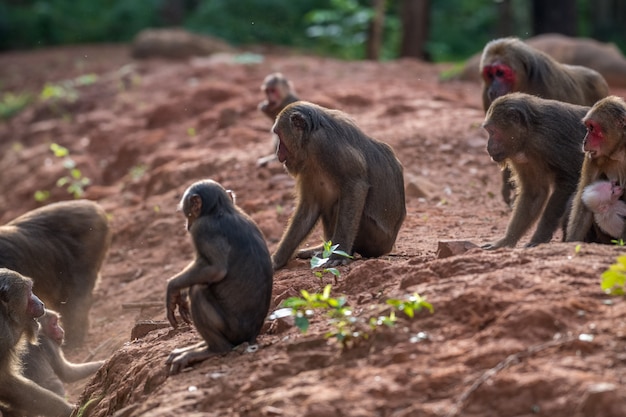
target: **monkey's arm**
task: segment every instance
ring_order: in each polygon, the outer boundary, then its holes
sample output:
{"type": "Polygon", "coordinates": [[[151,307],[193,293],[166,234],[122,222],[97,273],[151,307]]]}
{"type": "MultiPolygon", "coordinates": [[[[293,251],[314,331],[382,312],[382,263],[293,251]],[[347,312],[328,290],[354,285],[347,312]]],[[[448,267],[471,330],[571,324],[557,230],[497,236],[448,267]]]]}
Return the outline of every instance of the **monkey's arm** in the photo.
{"type": "Polygon", "coordinates": [[[530,241],[527,245],[528,247],[537,245],[537,244],[549,242],[557,228],[566,208],[568,200],[573,191],[572,189],[567,187],[566,183],[561,183],[557,182],[545,208],[535,231],[530,241]]]}
{"type": "Polygon", "coordinates": [[[272,256],[272,264],[275,271],[284,266],[292,255],[297,247],[306,237],[310,232],[319,218],[320,212],[319,205],[311,201],[303,201],[304,197],[301,197],[295,212],[282,238],[276,251],[272,256]]]}
{"type": "Polygon", "coordinates": [[[9,403],[11,407],[24,412],[28,415],[57,416],[70,416],[74,408],[60,396],[52,392],[21,376],[12,376],[10,375],[0,379],[0,399],[9,403]]]}
{"type": "Polygon", "coordinates": [[[549,190],[547,187],[532,185],[530,189],[526,189],[523,185],[519,196],[516,199],[515,206],[504,237],[494,243],[483,246],[486,249],[495,249],[503,247],[514,247],[519,240],[538,217],[546,201],[549,190]]]}
{"type": "Polygon", "coordinates": [[[185,322],[191,323],[190,313],[188,299],[181,294],[181,290],[197,284],[209,284],[221,281],[226,276],[230,247],[224,239],[220,238],[215,238],[211,241],[202,240],[196,243],[197,254],[196,259],[192,262],[182,271],[170,279],[168,282],[166,293],[166,305],[168,321],[176,328],[178,324],[174,314],[177,306],[181,316],[185,322]]]}
{"type": "Polygon", "coordinates": [[[87,377],[96,372],[104,363],[104,361],[100,361],[88,362],[80,364],[75,364],[66,360],[62,351],[58,346],[54,352],[54,354],[50,356],[50,363],[55,373],[63,382],[70,383],[74,382],[87,377]]]}

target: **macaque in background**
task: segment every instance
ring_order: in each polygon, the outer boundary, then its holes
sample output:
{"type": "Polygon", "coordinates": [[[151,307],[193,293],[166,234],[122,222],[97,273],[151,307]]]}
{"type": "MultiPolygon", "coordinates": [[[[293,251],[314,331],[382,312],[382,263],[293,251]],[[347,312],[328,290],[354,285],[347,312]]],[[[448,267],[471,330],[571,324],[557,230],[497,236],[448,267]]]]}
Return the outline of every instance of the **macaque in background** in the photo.
{"type": "Polygon", "coordinates": [[[593,213],[594,219],[599,228],[604,232],[614,238],[619,238],[624,231],[624,227],[626,214],[626,203],[620,199],[623,193],[623,188],[609,181],[598,181],[585,187],[582,194],[582,201],[593,213]]]}
{"type": "Polygon", "coordinates": [[[527,246],[549,242],[558,227],[565,212],[567,205],[577,186],[584,155],[581,148],[585,130],[580,121],[589,108],[552,100],[547,100],[524,93],[512,93],[497,98],[488,109],[483,126],[489,135],[487,150],[494,161],[504,165],[511,170],[518,193],[504,237],[492,243],[482,246],[486,249],[494,249],[502,247],[514,247],[527,230],[539,219],[536,229],[527,246]]]}
{"type": "MultiPolygon", "coordinates": [[[[608,181],[622,188],[626,182],[626,105],[621,97],[609,96],[597,102],[588,112],[582,120],[586,129],[586,133],[583,143],[583,150],[586,154],[576,195],[573,199],[571,212],[567,226],[566,241],[572,242],[576,241],[597,242],[593,234],[594,215],[592,210],[584,204],[583,197],[586,187],[599,180],[608,181]]],[[[619,235],[613,237],[626,240],[626,232],[624,229],[619,235]]]]}
{"type": "MultiPolygon", "coordinates": [[[[483,81],[482,99],[485,112],[496,98],[512,92],[521,92],[531,94],[546,99],[551,99],[578,105],[591,106],[597,101],[609,95],[607,84],[603,77],[596,71],[586,67],[561,64],[546,54],[530,46],[516,38],[500,38],[487,43],[484,48],[480,64],[480,71],[483,81]]],[[[503,169],[501,194],[506,204],[511,205],[513,188],[510,183],[511,174],[507,167],[503,169]]]]}
{"type": "MultiPolygon", "coordinates": [[[[299,100],[295,93],[292,83],[280,72],[269,74],[265,79],[260,89],[266,94],[266,100],[259,103],[258,108],[269,118],[274,122],[277,116],[287,105],[299,100]]],[[[257,166],[264,166],[268,163],[276,159],[276,147],[278,144],[278,140],[274,134],[273,136],[274,152],[257,160],[257,166]]]]}

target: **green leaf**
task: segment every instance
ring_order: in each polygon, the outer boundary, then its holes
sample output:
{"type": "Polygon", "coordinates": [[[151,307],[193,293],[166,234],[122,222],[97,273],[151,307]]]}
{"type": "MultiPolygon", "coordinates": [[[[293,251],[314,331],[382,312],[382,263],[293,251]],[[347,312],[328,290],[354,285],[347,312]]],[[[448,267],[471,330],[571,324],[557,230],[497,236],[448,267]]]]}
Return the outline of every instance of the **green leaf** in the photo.
{"type": "Polygon", "coordinates": [[[331,289],[331,285],[329,284],[325,286],[322,295],[322,299],[327,300],[330,296],[331,289]]]}
{"type": "Polygon", "coordinates": [[[74,168],[70,170],[70,175],[75,179],[80,179],[82,175],[80,170],[76,168],[74,168]]]}
{"type": "Polygon", "coordinates": [[[303,333],[304,333],[308,330],[309,326],[309,321],[307,317],[302,315],[297,315],[294,320],[296,327],[303,333]]]}
{"type": "Polygon", "coordinates": [[[320,267],[324,265],[329,259],[330,258],[320,258],[316,256],[314,256],[311,258],[310,265],[311,269],[320,267]]]}
{"type": "Polygon", "coordinates": [[[47,200],[50,196],[50,192],[46,190],[37,190],[34,194],[34,199],[38,202],[43,202],[47,200]]]}
{"type": "Polygon", "coordinates": [[[50,146],[51,151],[53,152],[55,156],[60,158],[65,157],[70,154],[69,153],[68,149],[53,142],[50,146]]]}

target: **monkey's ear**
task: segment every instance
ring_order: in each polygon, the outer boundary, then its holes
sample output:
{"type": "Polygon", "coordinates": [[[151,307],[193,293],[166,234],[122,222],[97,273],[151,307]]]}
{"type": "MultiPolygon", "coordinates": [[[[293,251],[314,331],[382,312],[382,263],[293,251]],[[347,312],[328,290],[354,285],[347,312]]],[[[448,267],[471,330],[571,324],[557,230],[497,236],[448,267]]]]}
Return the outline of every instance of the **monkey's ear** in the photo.
{"type": "Polygon", "coordinates": [[[307,121],[303,114],[299,112],[295,112],[290,115],[290,121],[293,126],[297,129],[302,131],[306,129],[307,125],[307,121]]]}
{"type": "Polygon", "coordinates": [[[231,190],[226,190],[226,192],[229,196],[234,205],[235,203],[236,205],[236,194],[231,190]]]}
{"type": "Polygon", "coordinates": [[[189,211],[195,218],[199,217],[202,210],[202,200],[199,194],[194,194],[189,197],[190,204],[189,211]]]}

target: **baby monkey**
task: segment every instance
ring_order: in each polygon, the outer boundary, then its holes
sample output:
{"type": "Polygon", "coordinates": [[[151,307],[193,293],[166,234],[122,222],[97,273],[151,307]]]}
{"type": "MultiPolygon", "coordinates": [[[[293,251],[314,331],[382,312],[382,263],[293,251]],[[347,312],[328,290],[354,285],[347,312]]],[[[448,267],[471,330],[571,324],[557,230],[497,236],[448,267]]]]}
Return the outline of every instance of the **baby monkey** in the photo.
{"type": "Polygon", "coordinates": [[[614,238],[618,238],[622,236],[624,228],[626,213],[626,203],[620,199],[623,193],[623,188],[615,183],[610,181],[597,181],[584,188],[582,195],[582,201],[593,213],[594,219],[599,228],[604,232],[614,238]]]}

